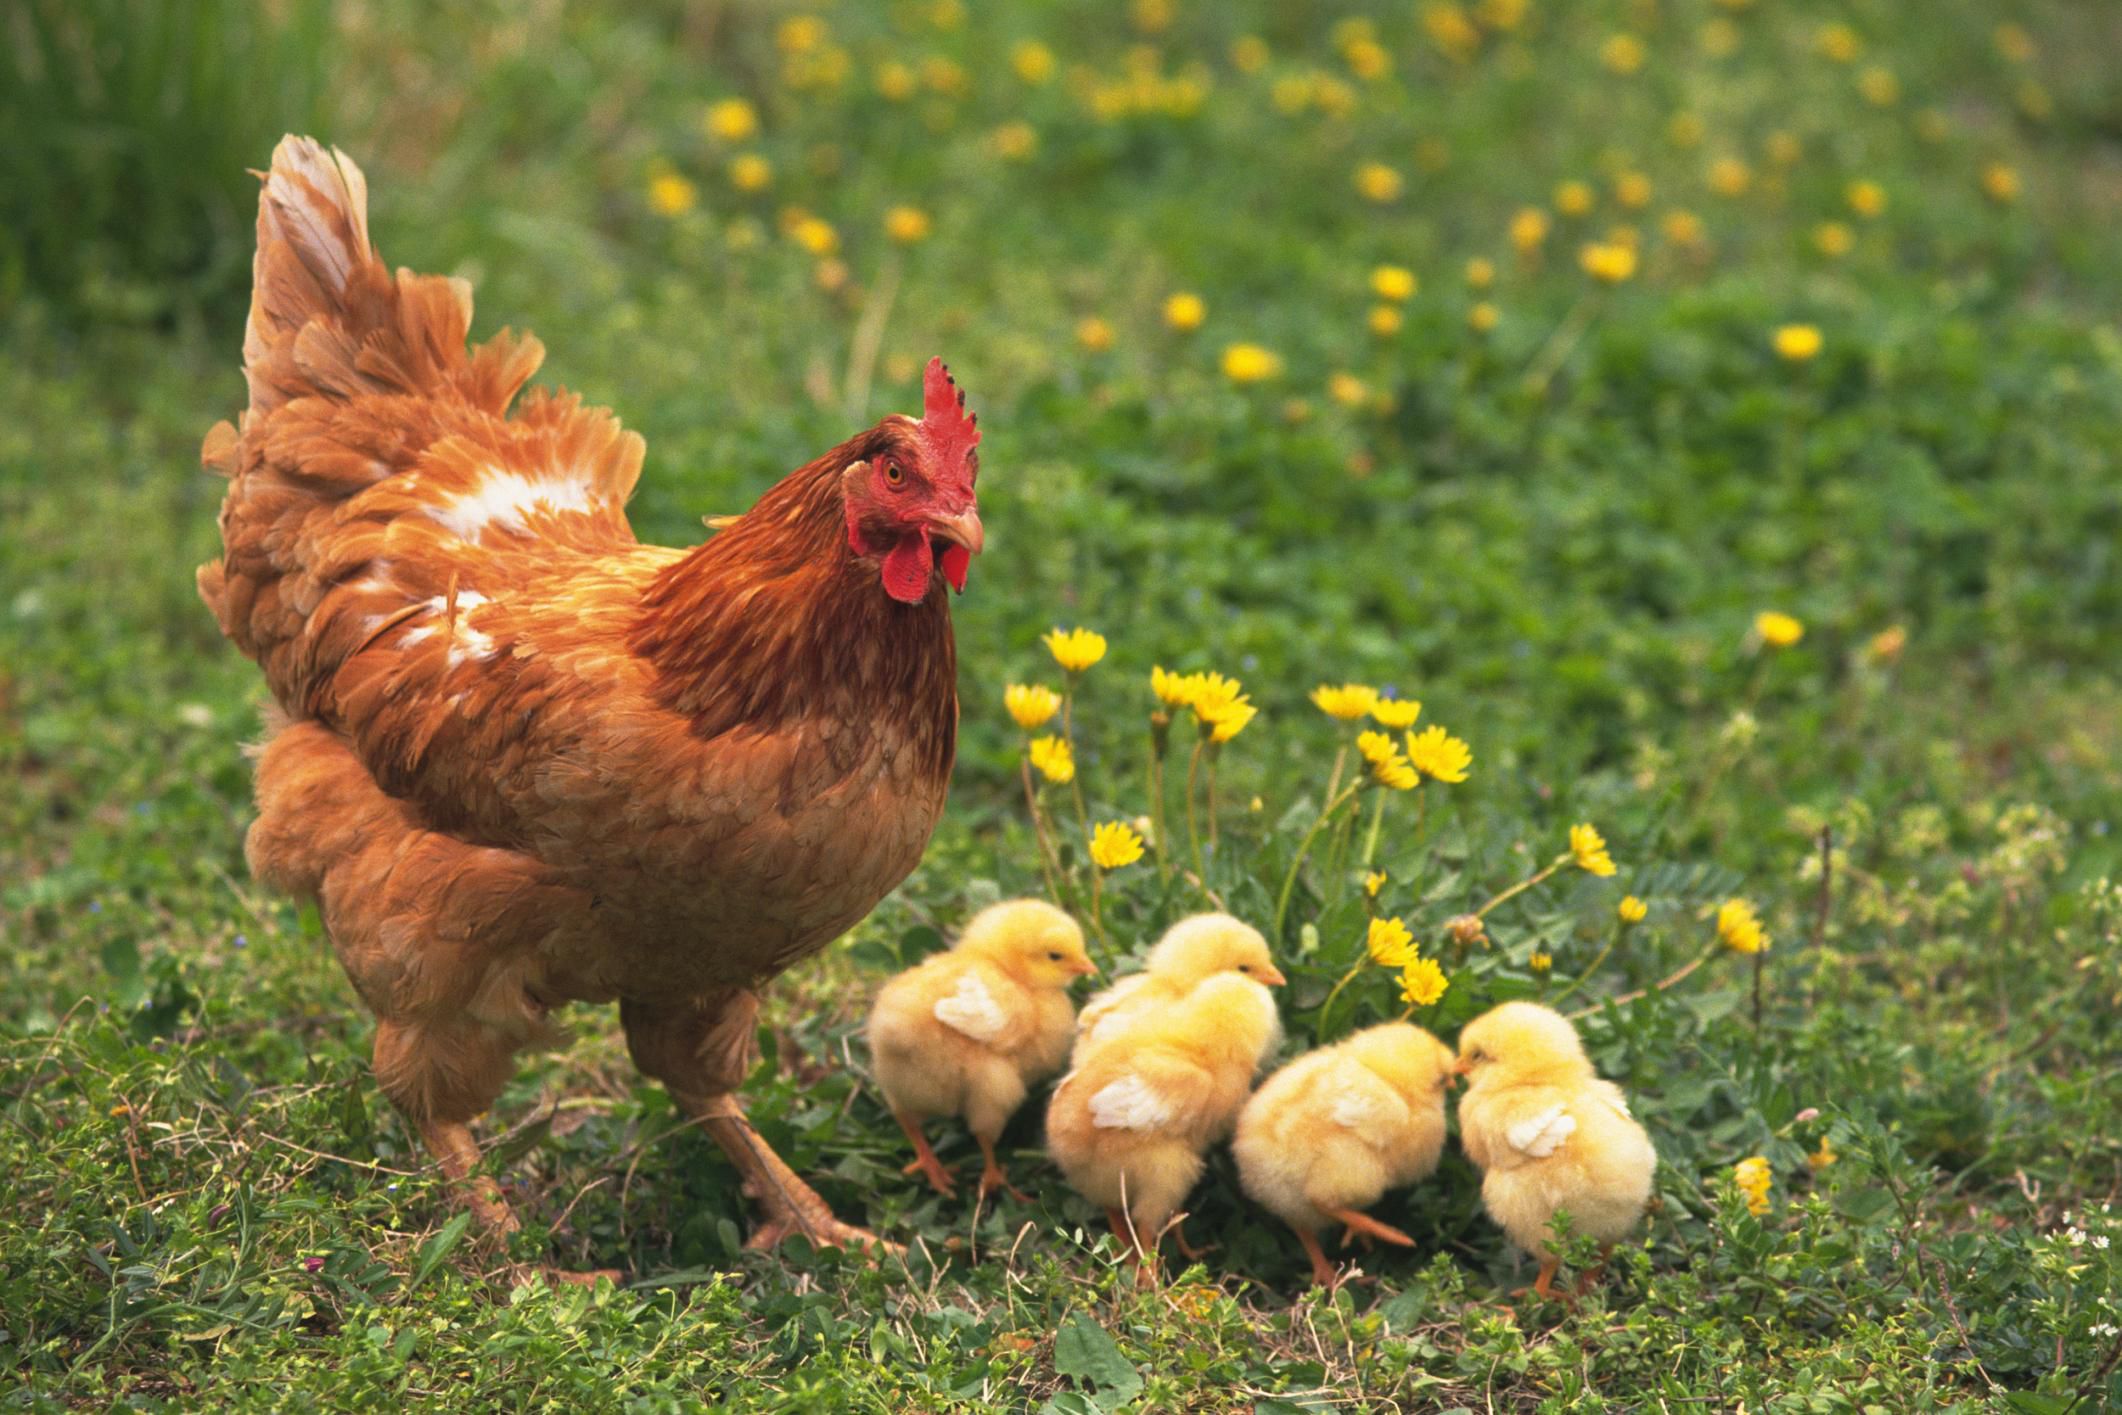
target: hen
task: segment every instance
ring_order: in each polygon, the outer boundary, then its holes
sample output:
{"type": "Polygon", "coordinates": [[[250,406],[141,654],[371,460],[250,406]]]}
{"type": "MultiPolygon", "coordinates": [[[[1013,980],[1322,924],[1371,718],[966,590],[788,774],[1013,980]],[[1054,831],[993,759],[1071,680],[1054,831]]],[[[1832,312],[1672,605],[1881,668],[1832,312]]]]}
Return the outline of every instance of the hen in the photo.
{"type": "MultiPolygon", "coordinates": [[[[208,434],[202,459],[231,480],[220,518],[225,555],[199,571],[199,589],[227,635],[261,666],[277,704],[256,760],[257,817],[246,842],[253,873],[280,890],[317,899],[335,951],[377,1022],[373,1063],[380,1084],[455,1180],[471,1181],[479,1153],[468,1125],[500,1092],[518,1049],[550,1036],[549,1012],[566,1001],[617,1001],[631,1053],[723,1147],[765,1213],[754,1247],[800,1232],[817,1242],[871,1241],[844,1223],[762,1142],[731,1094],[748,1068],[759,985],[846,931],[916,867],[943,809],[957,732],[955,649],[944,581],[959,589],[983,538],[975,497],[977,427],[939,361],[928,365],[923,419],[893,415],[790,474],[706,543],[686,551],[638,544],[622,509],[643,464],[643,440],[574,396],[539,389],[506,411],[543,358],[537,340],[505,332],[468,351],[471,294],[465,282],[387,269],[369,244],[364,176],[344,155],[290,136],[264,179],[245,353],[249,411],[208,434]]],[[[469,1200],[480,1219],[504,1231],[516,1221],[491,1182],[473,1181],[469,1200]]]]}

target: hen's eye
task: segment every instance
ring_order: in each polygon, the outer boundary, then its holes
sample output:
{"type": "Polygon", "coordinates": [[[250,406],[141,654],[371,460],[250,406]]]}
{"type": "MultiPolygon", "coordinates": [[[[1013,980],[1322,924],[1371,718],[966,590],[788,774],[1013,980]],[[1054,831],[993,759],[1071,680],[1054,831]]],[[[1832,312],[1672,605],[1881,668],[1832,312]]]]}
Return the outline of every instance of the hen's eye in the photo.
{"type": "Polygon", "coordinates": [[[897,488],[904,483],[905,475],[902,469],[894,462],[886,461],[884,465],[884,473],[888,485],[897,488]]]}

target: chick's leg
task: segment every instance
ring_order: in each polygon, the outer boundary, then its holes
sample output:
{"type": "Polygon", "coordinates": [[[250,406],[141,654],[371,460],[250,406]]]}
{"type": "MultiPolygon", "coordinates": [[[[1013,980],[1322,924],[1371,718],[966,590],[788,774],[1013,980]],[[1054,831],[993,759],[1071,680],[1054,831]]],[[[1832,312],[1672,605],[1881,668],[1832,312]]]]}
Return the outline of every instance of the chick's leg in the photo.
{"type": "Polygon", "coordinates": [[[1413,1247],[1416,1241],[1404,1232],[1381,1222],[1358,1210],[1346,1208],[1328,1208],[1321,1210],[1345,1225],[1348,1231],[1344,1236],[1343,1243],[1344,1248],[1350,1236],[1357,1236],[1391,1243],[1398,1246],[1413,1247]]]}
{"type": "Polygon", "coordinates": [[[733,1093],[749,1065],[758,1001],[750,991],[736,990],[678,1005],[621,1002],[621,1019],[635,1063],[646,1073],[664,1082],[680,1108],[717,1142],[742,1177],[744,1191],[764,1210],[764,1217],[746,1246],[766,1250],[799,1233],[818,1246],[864,1246],[899,1251],[869,1231],[837,1221],[822,1198],[781,1159],[747,1121],[733,1093]]]}
{"type": "Polygon", "coordinates": [[[921,1173],[938,1193],[946,1197],[953,1197],[955,1193],[954,1183],[949,1171],[939,1160],[926,1136],[919,1119],[904,1111],[894,1109],[893,1116],[915,1148],[916,1158],[902,1169],[903,1174],[921,1173]]]}
{"type": "Polygon", "coordinates": [[[996,1189],[1003,1189],[1020,1202],[1031,1203],[1030,1197],[1010,1183],[996,1153],[994,1138],[977,1133],[975,1137],[981,1148],[985,1163],[979,1179],[979,1194],[982,1199],[988,1198],[996,1189]]]}
{"type": "Polygon", "coordinates": [[[1316,1286],[1333,1287],[1338,1279],[1338,1270],[1325,1254],[1316,1231],[1299,1228],[1295,1230],[1311,1262],[1313,1282],[1316,1286]]]}

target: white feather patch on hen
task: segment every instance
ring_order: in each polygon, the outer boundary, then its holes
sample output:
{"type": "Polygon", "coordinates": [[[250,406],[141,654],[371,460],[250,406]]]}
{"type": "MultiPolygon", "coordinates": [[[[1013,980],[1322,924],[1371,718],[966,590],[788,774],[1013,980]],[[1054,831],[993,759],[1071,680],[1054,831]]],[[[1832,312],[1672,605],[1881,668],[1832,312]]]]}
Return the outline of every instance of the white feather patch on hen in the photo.
{"type": "Polygon", "coordinates": [[[1508,1127],[1505,1138],[1513,1148],[1532,1158],[1550,1157],[1577,1129],[1577,1120],[1567,1113],[1563,1105],[1557,1104],[1508,1127]]]}
{"type": "Polygon", "coordinates": [[[526,513],[537,506],[553,512],[588,512],[591,508],[590,490],[585,481],[534,479],[517,472],[492,468],[474,491],[427,510],[428,515],[463,540],[476,543],[489,525],[517,533],[526,529],[526,513]]]}
{"type": "Polygon", "coordinates": [[[990,1044],[1001,1038],[1009,1020],[983,981],[973,972],[961,976],[952,994],[937,1001],[932,1009],[938,1021],[977,1041],[990,1044]]]}
{"type": "Polygon", "coordinates": [[[1130,1074],[1107,1084],[1090,1098],[1089,1108],[1094,1127],[1102,1129],[1152,1130],[1168,1122],[1173,1113],[1171,1104],[1140,1077],[1130,1074]]]}

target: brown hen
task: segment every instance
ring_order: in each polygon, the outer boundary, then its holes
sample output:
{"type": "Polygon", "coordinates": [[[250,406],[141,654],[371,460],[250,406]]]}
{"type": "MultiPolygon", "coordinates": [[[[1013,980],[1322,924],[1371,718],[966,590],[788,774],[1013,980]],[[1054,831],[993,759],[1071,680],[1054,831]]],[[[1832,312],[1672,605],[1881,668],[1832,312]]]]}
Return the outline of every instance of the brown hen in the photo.
{"type": "Polygon", "coordinates": [[[848,930],[916,866],[943,809],[956,732],[955,659],[945,580],[960,588],[983,539],[974,492],[978,432],[940,362],[929,365],[923,419],[893,416],[785,477],[746,514],[691,551],[638,544],[623,513],[645,446],[605,411],[541,388],[507,409],[543,358],[538,341],[505,332],[467,351],[471,296],[465,282],[386,269],[368,242],[363,174],[342,154],[290,136],[277,149],[263,188],[245,357],[249,411],[208,434],[203,460],[231,480],[220,518],[225,556],[199,571],[199,589],[227,635],[262,668],[277,704],[259,755],[248,859],[261,880],[318,902],[335,951],[376,1020],[377,1080],[494,1228],[516,1223],[492,1182],[471,1179],[479,1155],[468,1124],[496,1099],[518,1049],[550,1036],[549,1012],[565,1001],[617,1001],[631,1053],[725,1149],[765,1214],[755,1247],[801,1232],[818,1242],[862,1241],[762,1142],[731,1095],[748,1068],[759,985],[848,930]]]}

